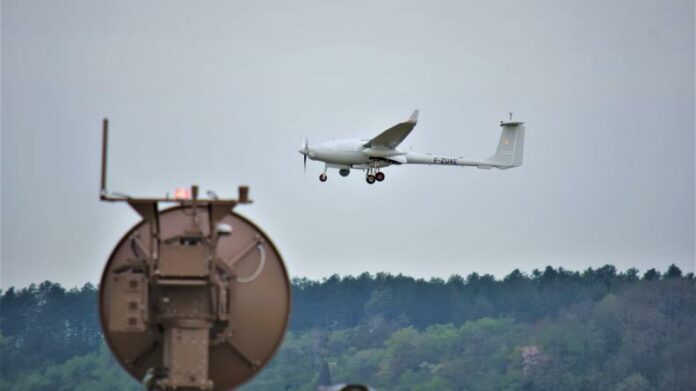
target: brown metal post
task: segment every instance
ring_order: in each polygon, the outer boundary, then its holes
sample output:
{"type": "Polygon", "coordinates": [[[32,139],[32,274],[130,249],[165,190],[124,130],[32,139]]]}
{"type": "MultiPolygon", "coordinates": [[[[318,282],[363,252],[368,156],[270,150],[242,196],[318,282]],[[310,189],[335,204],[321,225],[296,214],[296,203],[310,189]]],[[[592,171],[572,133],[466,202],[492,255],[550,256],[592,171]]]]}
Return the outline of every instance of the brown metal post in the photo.
{"type": "Polygon", "coordinates": [[[100,197],[104,197],[106,194],[106,181],[107,159],[108,133],[108,119],[104,117],[103,122],[102,145],[101,168],[101,186],[100,197]]]}
{"type": "Polygon", "coordinates": [[[239,186],[238,191],[239,192],[238,199],[239,203],[246,203],[250,200],[248,200],[249,188],[248,186],[239,186]]]}

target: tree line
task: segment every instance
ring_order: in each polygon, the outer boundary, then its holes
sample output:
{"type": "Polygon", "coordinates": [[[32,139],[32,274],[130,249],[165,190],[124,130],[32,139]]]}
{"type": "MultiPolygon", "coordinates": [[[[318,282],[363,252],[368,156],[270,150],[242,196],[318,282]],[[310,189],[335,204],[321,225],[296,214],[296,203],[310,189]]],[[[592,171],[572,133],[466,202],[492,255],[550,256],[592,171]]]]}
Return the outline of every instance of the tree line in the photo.
{"type": "MultiPolygon", "coordinates": [[[[252,390],[313,390],[322,362],[327,361],[337,382],[362,382],[387,390],[696,390],[696,279],[672,264],[664,273],[651,269],[640,275],[636,268],[619,273],[612,265],[580,272],[550,267],[527,274],[516,270],[499,280],[485,273],[426,280],[384,273],[342,277],[335,276],[319,281],[293,279],[293,307],[290,330],[280,350],[267,369],[243,389],[252,390]]],[[[49,281],[21,289],[9,288],[0,295],[0,390],[108,390],[141,389],[114,361],[103,342],[97,313],[97,288],[90,284],[70,290],[49,281]]]]}

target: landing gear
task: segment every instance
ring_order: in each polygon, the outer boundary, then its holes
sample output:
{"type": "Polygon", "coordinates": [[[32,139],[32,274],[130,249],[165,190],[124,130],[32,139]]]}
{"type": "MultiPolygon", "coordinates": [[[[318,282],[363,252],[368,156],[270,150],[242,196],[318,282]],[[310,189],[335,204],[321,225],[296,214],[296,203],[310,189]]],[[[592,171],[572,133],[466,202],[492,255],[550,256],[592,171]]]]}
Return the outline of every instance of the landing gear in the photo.
{"type": "Polygon", "coordinates": [[[377,181],[382,182],[385,178],[385,174],[380,171],[378,171],[377,167],[371,167],[373,168],[368,168],[366,174],[366,182],[369,184],[373,184],[377,181]]]}
{"type": "Polygon", "coordinates": [[[326,182],[327,180],[327,175],[324,173],[322,173],[321,175],[320,173],[319,180],[322,182],[326,182]]]}

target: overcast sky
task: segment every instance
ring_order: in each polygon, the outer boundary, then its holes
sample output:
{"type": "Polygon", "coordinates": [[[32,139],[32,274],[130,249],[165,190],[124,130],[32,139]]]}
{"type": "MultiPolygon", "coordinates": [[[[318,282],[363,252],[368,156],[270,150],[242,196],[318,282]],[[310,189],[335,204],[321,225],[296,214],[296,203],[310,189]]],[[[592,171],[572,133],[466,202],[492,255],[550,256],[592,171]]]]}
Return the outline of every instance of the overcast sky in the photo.
{"type": "Polygon", "coordinates": [[[254,204],[235,209],[261,226],[278,246],[292,276],[313,278],[381,271],[426,277],[476,272],[504,276],[516,267],[526,272],[549,265],[579,270],[611,263],[621,270],[631,267],[664,269],[674,262],[686,272],[695,270],[695,56],[694,1],[664,1],[245,1],[204,3],[187,1],[44,1],[2,0],[1,283],[3,287],[52,280],[71,286],[97,281],[112,248],[138,217],[125,205],[98,202],[101,118],[110,117],[109,189],[136,195],[158,195],[194,183],[225,196],[236,196],[237,185],[249,184],[254,204]],[[401,146],[418,151],[483,159],[493,153],[499,134],[498,122],[511,110],[527,127],[524,166],[505,171],[452,167],[407,166],[386,168],[386,181],[369,187],[359,171],[344,179],[332,170],[327,183],[317,181],[323,165],[311,161],[304,175],[299,149],[305,136],[313,143],[344,137],[370,137],[407,118],[415,108],[421,109],[420,123],[401,146]]]}

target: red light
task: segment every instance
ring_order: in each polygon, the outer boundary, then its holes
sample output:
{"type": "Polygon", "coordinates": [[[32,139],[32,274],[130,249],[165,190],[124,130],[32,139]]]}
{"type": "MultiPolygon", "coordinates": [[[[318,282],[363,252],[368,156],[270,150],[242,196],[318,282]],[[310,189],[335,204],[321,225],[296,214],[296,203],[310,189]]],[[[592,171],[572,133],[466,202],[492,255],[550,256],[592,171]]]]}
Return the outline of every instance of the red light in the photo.
{"type": "Polygon", "coordinates": [[[191,190],[188,188],[176,188],[174,192],[174,199],[183,200],[187,200],[191,199],[191,190]]]}

